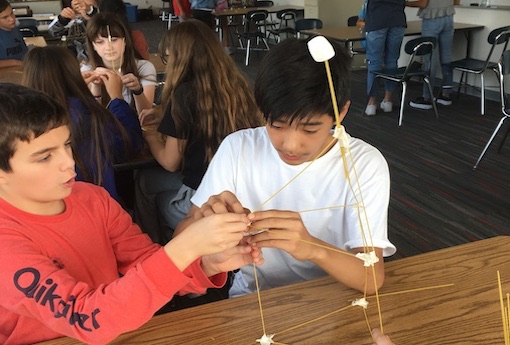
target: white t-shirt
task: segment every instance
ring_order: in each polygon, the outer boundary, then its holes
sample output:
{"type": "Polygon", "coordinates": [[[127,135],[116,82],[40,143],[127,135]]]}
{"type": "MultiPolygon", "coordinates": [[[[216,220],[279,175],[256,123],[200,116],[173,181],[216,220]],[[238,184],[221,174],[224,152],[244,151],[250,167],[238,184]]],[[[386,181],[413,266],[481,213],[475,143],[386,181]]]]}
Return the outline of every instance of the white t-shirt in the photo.
{"type": "MultiPolygon", "coordinates": [[[[142,86],[151,85],[157,85],[156,70],[154,66],[150,61],[144,60],[136,60],[140,83],[142,86]]],[[[124,99],[128,104],[132,104],[133,100],[133,97],[130,90],[127,87],[123,86],[122,90],[122,94],[124,99]]],[[[95,69],[89,64],[83,64],[81,67],[81,71],[89,71],[95,69]]]]}
{"type": "MultiPolygon", "coordinates": [[[[311,235],[344,250],[363,246],[363,239],[356,205],[359,198],[359,191],[354,195],[344,174],[343,161],[337,144],[331,150],[311,164],[301,175],[263,206],[262,210],[273,209],[299,211],[304,224],[311,235]]],[[[253,211],[263,203],[284,185],[304,169],[309,163],[293,166],[282,161],[270,141],[265,127],[238,131],[225,138],[212,160],[195,196],[190,200],[199,207],[212,195],[228,190],[235,194],[243,206],[253,211]]],[[[387,235],[387,213],[389,201],[390,183],[388,166],[382,154],[375,148],[363,141],[349,136],[350,148],[350,155],[355,163],[357,180],[350,161],[348,165],[353,185],[358,179],[374,246],[383,249],[383,256],[393,255],[396,250],[393,244],[389,242],[387,235]]],[[[322,269],[308,261],[298,261],[282,250],[264,247],[263,252],[265,263],[257,269],[259,284],[262,289],[286,285],[326,275],[322,269]]],[[[252,265],[242,268],[235,276],[234,284],[230,290],[230,296],[236,296],[256,291],[252,265]]]]}

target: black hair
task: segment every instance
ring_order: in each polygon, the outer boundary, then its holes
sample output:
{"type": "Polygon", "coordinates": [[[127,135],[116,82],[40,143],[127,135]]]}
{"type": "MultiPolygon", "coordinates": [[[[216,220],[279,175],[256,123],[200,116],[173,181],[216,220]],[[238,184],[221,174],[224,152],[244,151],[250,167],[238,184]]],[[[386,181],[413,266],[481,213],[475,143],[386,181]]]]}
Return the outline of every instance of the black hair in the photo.
{"type": "Polygon", "coordinates": [[[0,12],[2,12],[10,6],[11,6],[8,0],[0,0],[0,12]]]}
{"type": "MultiPolygon", "coordinates": [[[[335,117],[326,71],[324,62],[319,63],[314,60],[309,52],[307,45],[308,40],[290,38],[283,41],[270,50],[263,60],[255,84],[255,97],[257,104],[264,115],[265,120],[271,123],[279,120],[292,121],[326,114],[335,117]]],[[[343,107],[350,98],[350,73],[351,57],[340,43],[331,42],[336,54],[329,62],[339,110],[343,107]]]]}
{"type": "Polygon", "coordinates": [[[9,161],[15,153],[15,145],[17,140],[28,142],[53,129],[61,126],[69,124],[69,116],[66,110],[58,102],[42,92],[16,84],[4,83],[0,83],[0,129],[0,169],[7,172],[11,172],[11,167],[9,161]]]}

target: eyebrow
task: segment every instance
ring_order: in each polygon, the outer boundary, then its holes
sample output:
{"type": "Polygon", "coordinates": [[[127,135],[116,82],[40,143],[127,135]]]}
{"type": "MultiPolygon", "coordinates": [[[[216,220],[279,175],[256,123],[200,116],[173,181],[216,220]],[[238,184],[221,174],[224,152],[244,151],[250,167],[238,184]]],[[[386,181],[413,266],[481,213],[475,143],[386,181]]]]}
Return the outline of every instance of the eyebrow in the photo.
{"type": "MultiPolygon", "coordinates": [[[[32,157],[34,157],[42,155],[48,152],[50,152],[58,148],[56,147],[58,146],[51,146],[53,147],[48,147],[35,152],[30,155],[32,157]]],[[[70,135],[65,142],[66,143],[70,141],[71,139],[71,135],[70,135]]]]}

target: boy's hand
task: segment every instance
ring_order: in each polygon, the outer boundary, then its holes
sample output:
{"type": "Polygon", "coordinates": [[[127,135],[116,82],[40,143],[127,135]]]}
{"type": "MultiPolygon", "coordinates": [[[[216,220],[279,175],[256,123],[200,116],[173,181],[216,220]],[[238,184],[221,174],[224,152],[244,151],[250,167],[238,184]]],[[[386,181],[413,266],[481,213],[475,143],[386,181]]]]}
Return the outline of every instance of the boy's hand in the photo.
{"type": "Polygon", "coordinates": [[[235,247],[214,255],[204,256],[202,259],[202,267],[205,273],[209,277],[222,272],[232,271],[246,265],[254,263],[258,266],[263,264],[264,260],[260,248],[255,244],[240,244],[235,247]]]}
{"type": "Polygon", "coordinates": [[[167,254],[179,269],[183,270],[196,259],[202,256],[216,254],[237,246],[243,238],[243,234],[247,229],[249,222],[245,214],[226,213],[220,214],[210,215],[192,223],[183,231],[168,243],[164,247],[167,254]]]}
{"type": "Polygon", "coordinates": [[[288,211],[269,210],[267,211],[256,212],[248,215],[248,219],[252,222],[249,231],[254,232],[261,229],[267,229],[271,231],[265,231],[253,236],[252,242],[257,244],[260,248],[267,247],[272,247],[282,249],[291,255],[297,260],[304,261],[313,259],[316,253],[318,247],[309,243],[317,240],[309,234],[303,223],[299,213],[288,211]]]}
{"type": "Polygon", "coordinates": [[[224,191],[218,195],[214,195],[209,198],[208,201],[201,206],[200,211],[195,213],[195,219],[199,219],[206,216],[213,214],[229,213],[248,214],[249,210],[243,207],[241,203],[233,193],[229,191],[224,191]]]}

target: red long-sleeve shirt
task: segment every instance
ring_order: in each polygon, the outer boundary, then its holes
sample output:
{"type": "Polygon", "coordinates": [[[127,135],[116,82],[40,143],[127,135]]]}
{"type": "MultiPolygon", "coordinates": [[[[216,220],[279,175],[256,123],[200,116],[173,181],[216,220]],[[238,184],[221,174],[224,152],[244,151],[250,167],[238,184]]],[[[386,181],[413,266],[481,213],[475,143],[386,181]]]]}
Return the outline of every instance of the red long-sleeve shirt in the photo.
{"type": "Polygon", "coordinates": [[[196,261],[181,273],[159,245],[155,244],[133,224],[129,215],[100,187],[78,182],[69,197],[65,199],[66,211],[56,216],[42,216],[30,214],[20,210],[0,199],[0,344],[28,344],[66,335],[88,343],[102,344],[111,341],[120,334],[137,328],[150,319],[154,313],[177,293],[204,293],[207,287],[220,287],[225,283],[226,275],[221,274],[208,279],[200,268],[200,260],[196,261]]]}

